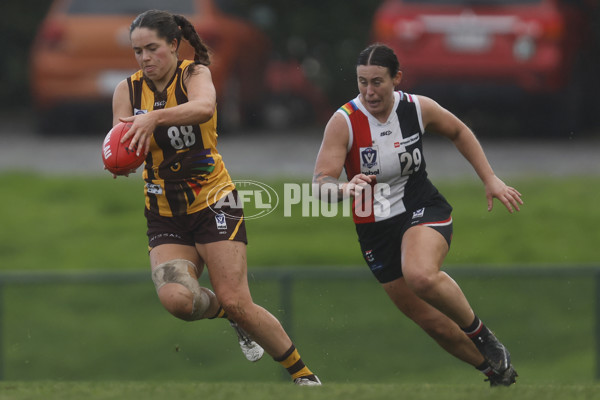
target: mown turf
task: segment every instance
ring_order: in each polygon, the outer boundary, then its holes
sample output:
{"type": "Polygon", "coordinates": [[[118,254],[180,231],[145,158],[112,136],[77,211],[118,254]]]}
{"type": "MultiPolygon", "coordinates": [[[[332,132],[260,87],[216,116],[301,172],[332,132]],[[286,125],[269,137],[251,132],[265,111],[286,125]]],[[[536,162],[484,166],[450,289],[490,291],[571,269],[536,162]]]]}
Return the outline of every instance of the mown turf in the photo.
{"type": "Polygon", "coordinates": [[[296,387],[289,383],[241,383],[237,382],[207,383],[175,382],[10,382],[0,383],[0,399],[7,400],[42,399],[47,400],[93,400],[132,399],[155,400],[174,399],[183,400],[190,399],[233,400],[237,399],[254,400],[288,399],[293,400],[375,400],[401,399],[422,400],[462,400],[472,398],[483,398],[493,400],[596,400],[600,389],[599,385],[519,385],[508,388],[488,388],[469,385],[413,384],[393,384],[341,383],[327,384],[321,387],[296,387]]]}
{"type": "MultiPolygon", "coordinates": [[[[497,203],[494,211],[488,214],[482,187],[477,181],[439,183],[439,187],[454,206],[455,233],[448,265],[469,264],[483,271],[492,267],[501,272],[529,266],[536,272],[473,276],[458,272],[455,276],[476,311],[511,349],[524,391],[555,384],[584,396],[596,375],[595,298],[598,287],[591,273],[580,275],[573,265],[597,265],[600,232],[595,225],[600,218],[600,177],[572,178],[556,180],[533,178],[512,183],[523,193],[526,204],[520,214],[510,215],[497,203]],[[553,274],[549,264],[560,266],[561,274],[553,274]]],[[[280,209],[261,219],[248,221],[250,244],[248,248],[250,281],[254,299],[286,323],[306,362],[330,383],[378,383],[376,391],[404,389],[405,383],[427,388],[429,383],[476,385],[459,387],[457,391],[486,388],[480,373],[447,355],[394,308],[366,270],[364,279],[344,279],[343,274],[364,267],[349,218],[301,218],[296,208],[292,217],[285,217],[280,209]],[[285,269],[293,273],[293,284],[266,279],[285,269]],[[338,274],[327,278],[318,273],[334,266],[338,274]],[[292,296],[289,304],[282,301],[284,294],[292,296]]],[[[149,275],[143,275],[141,282],[71,284],[67,283],[8,284],[0,287],[3,378],[16,383],[0,395],[28,388],[72,380],[99,381],[92,388],[114,380],[221,381],[280,382],[283,370],[268,358],[253,366],[243,360],[232,331],[224,321],[203,321],[191,324],[174,319],[159,305],[149,275]]],[[[73,177],[46,177],[30,174],[0,174],[2,193],[0,197],[0,272],[66,271],[79,273],[132,271],[148,274],[142,188],[140,180],[73,177]]],[[[269,182],[279,189],[286,182],[269,182]]]]}
{"type": "MultiPolygon", "coordinates": [[[[0,270],[61,270],[126,269],[147,268],[147,261],[142,181],[137,177],[116,179],[95,177],[43,177],[36,174],[0,174],[2,193],[0,200],[0,254],[0,270]]],[[[600,213],[597,201],[600,196],[600,177],[569,177],[564,179],[530,178],[510,183],[521,191],[525,203],[520,213],[511,215],[496,201],[494,211],[488,212],[482,184],[476,180],[436,183],[454,207],[454,238],[447,264],[596,264],[600,261],[596,249],[600,239],[600,231],[596,226],[600,213]]],[[[282,205],[266,217],[247,221],[249,239],[248,258],[250,266],[343,265],[363,265],[351,217],[302,217],[302,205],[295,205],[289,208],[290,217],[286,217],[282,205]]],[[[283,196],[286,181],[268,182],[283,196]]]]}

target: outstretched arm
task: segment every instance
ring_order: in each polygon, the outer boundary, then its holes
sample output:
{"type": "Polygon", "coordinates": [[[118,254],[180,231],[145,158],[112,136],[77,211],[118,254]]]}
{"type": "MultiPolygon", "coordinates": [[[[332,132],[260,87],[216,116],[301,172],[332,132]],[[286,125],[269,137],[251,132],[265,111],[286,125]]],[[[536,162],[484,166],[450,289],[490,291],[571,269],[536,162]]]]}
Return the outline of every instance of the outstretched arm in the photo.
{"type": "Polygon", "coordinates": [[[515,210],[520,211],[519,205],[523,204],[520,193],[515,188],[508,186],[499,178],[495,174],[479,142],[472,131],[459,119],[430,98],[419,96],[421,106],[423,122],[426,130],[436,133],[449,138],[460,152],[472,166],[484,184],[489,212],[493,207],[493,198],[497,198],[512,214],[515,210]]]}

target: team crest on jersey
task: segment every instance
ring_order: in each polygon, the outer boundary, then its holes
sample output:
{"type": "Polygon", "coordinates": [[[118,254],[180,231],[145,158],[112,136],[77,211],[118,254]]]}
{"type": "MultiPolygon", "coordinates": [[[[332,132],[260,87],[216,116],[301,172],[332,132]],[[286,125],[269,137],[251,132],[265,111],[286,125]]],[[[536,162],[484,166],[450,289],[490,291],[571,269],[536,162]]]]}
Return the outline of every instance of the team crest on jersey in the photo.
{"type": "Polygon", "coordinates": [[[361,147],[360,150],[361,168],[361,172],[368,175],[376,175],[380,174],[378,154],[377,146],[370,147],[361,147]]]}
{"type": "Polygon", "coordinates": [[[377,149],[376,149],[372,147],[367,147],[365,148],[361,148],[360,150],[362,165],[367,168],[372,168],[378,164],[378,158],[377,160],[378,154],[377,149]]]}
{"type": "Polygon", "coordinates": [[[227,223],[225,214],[221,213],[215,215],[216,226],[218,230],[226,230],[227,228],[227,223]]]}

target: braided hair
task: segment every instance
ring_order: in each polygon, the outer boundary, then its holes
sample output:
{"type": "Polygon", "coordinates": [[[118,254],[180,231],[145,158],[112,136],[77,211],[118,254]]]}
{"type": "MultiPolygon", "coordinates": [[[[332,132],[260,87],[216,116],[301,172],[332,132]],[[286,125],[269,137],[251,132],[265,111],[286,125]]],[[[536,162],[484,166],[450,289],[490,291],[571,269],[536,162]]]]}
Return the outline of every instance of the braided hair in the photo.
{"type": "Polygon", "coordinates": [[[130,35],[134,29],[144,27],[156,31],[158,36],[165,39],[168,43],[175,39],[177,40],[177,47],[178,49],[182,38],[188,41],[195,51],[194,58],[195,64],[199,64],[207,66],[211,63],[209,50],[207,46],[199,36],[191,22],[181,15],[172,14],[166,11],[158,10],[149,10],[135,17],[130,27],[130,35]]]}

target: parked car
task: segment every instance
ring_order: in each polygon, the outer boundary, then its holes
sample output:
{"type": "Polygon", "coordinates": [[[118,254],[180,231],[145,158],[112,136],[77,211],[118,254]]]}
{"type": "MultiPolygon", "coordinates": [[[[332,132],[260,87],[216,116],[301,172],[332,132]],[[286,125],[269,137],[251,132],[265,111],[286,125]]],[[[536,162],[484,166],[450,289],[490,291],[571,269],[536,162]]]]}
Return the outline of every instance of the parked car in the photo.
{"type": "Polygon", "coordinates": [[[511,112],[521,110],[520,122],[531,122],[526,129],[535,134],[565,134],[581,128],[585,123],[598,123],[599,111],[594,93],[599,90],[597,32],[592,31],[592,23],[598,23],[598,0],[385,0],[374,15],[372,40],[390,45],[398,55],[404,74],[402,89],[435,97],[460,113],[475,109],[507,110],[511,112]]]}
{"type": "MultiPolygon", "coordinates": [[[[164,9],[186,16],[195,26],[199,34],[206,42],[214,53],[211,69],[219,103],[219,112],[224,124],[228,122],[237,123],[256,117],[256,107],[264,98],[266,89],[263,84],[270,53],[270,41],[264,33],[245,20],[225,14],[219,6],[223,1],[213,0],[89,0],[54,0],[38,32],[31,50],[30,63],[30,80],[33,103],[40,117],[42,130],[63,132],[67,130],[95,130],[104,131],[111,122],[110,111],[112,93],[117,83],[138,69],[129,41],[129,27],[135,16],[144,11],[153,8],[164,9]]],[[[184,42],[179,50],[182,56],[193,57],[192,48],[184,42]]]]}

